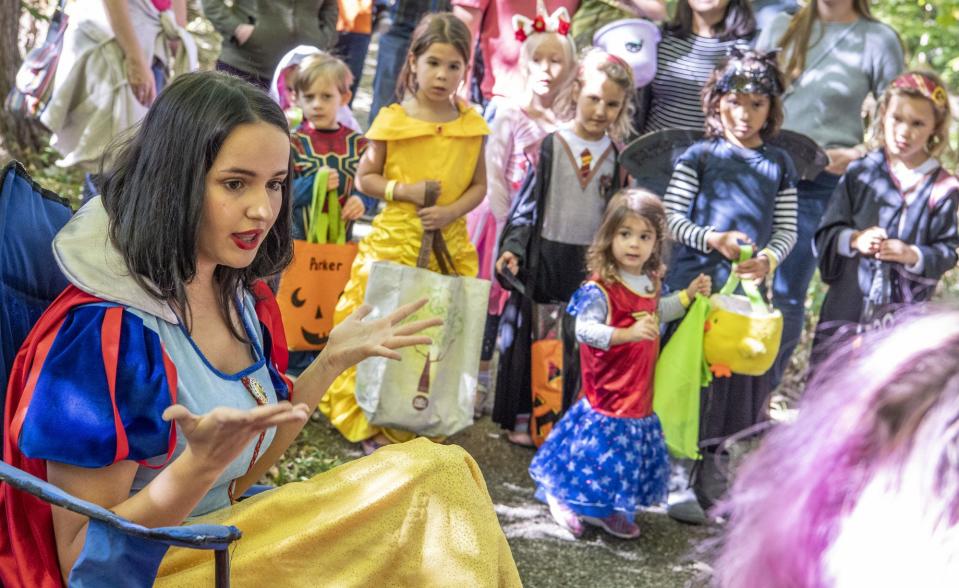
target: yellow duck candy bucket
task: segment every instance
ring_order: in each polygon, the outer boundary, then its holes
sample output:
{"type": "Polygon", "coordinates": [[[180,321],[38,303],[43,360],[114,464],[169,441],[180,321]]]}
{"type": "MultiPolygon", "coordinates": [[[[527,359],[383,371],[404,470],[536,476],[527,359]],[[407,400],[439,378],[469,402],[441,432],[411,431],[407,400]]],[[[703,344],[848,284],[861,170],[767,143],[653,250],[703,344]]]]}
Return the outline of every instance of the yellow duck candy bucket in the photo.
{"type": "MultiPolygon", "coordinates": [[[[741,281],[735,273],[736,263],[734,263],[728,279],[722,289],[710,297],[710,311],[706,317],[704,340],[704,357],[715,377],[728,377],[734,373],[745,375],[761,375],[770,369],[778,354],[782,335],[783,319],[780,311],[767,305],[756,284],[751,281],[741,281]],[[734,294],[738,285],[742,286],[745,296],[734,294]]],[[[740,263],[752,257],[752,246],[745,245],[740,248],[740,263]]]]}

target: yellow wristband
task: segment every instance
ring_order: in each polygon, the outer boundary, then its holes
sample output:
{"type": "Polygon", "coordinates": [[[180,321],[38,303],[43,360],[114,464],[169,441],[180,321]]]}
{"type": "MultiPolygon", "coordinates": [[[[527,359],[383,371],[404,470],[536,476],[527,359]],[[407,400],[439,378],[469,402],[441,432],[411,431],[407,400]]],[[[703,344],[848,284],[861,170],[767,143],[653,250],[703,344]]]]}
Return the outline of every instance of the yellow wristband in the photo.
{"type": "Polygon", "coordinates": [[[394,201],[394,192],[397,184],[397,180],[389,180],[386,186],[384,194],[384,199],[388,202],[394,201]]]}
{"type": "Polygon", "coordinates": [[[686,290],[684,288],[678,292],[679,301],[684,308],[688,308],[690,304],[690,298],[686,290]]]}

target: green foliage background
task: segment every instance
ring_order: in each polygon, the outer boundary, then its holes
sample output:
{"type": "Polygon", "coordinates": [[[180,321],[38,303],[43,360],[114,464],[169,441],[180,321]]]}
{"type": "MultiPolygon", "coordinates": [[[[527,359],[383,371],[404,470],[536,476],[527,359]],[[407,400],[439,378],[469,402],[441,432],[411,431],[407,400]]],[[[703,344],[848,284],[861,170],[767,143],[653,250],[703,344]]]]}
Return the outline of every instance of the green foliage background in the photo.
{"type": "Polygon", "coordinates": [[[941,74],[954,96],[959,89],[959,0],[881,0],[872,3],[875,16],[890,25],[898,31],[907,49],[909,62],[912,67],[927,67],[941,74]]]}

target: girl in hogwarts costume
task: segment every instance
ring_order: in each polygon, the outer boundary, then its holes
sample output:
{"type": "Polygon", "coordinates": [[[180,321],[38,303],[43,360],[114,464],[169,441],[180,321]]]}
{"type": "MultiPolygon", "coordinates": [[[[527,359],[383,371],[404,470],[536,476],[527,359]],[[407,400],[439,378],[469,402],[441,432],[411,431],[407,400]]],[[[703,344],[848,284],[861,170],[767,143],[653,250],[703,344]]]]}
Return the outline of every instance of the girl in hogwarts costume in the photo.
{"type": "MultiPolygon", "coordinates": [[[[517,38],[523,37],[519,63],[524,88],[517,98],[498,98],[486,148],[487,198],[467,216],[470,236],[477,249],[479,260],[479,277],[490,280],[496,253],[496,245],[514,200],[530,167],[536,167],[540,144],[548,134],[555,131],[562,122],[562,114],[558,108],[558,98],[563,95],[576,72],[576,51],[569,33],[569,15],[564,7],[549,15],[543,4],[539,2],[535,19],[514,14],[513,23],[517,38]]],[[[483,343],[479,377],[481,386],[490,389],[490,364],[494,349],[498,324],[508,293],[495,282],[491,286],[489,308],[483,343]]]]}
{"type": "MultiPolygon", "coordinates": [[[[465,215],[481,202],[486,192],[483,140],[489,131],[480,114],[455,97],[470,59],[469,31],[464,24],[449,12],[426,15],[417,27],[401,77],[405,94],[404,102],[381,109],[366,135],[370,143],[357,172],[357,187],[365,194],[386,200],[386,206],[374,221],[371,233],[360,242],[349,281],[335,311],[334,324],[339,324],[363,303],[371,262],[381,259],[415,267],[424,230],[441,230],[459,276],[477,275],[477,256],[466,230],[465,215]],[[424,206],[428,191],[438,193],[435,206],[424,206]]],[[[368,453],[385,444],[410,440],[416,435],[405,430],[376,428],[369,423],[355,399],[356,371],[350,368],[336,380],[318,407],[349,441],[361,442],[368,453]]],[[[431,255],[430,270],[439,271],[435,257],[431,255]]]]}
{"type": "MultiPolygon", "coordinates": [[[[737,265],[737,274],[743,279],[762,280],[790,253],[796,238],[796,172],[788,153],[763,141],[777,132],[782,118],[782,79],[773,54],[734,48],[726,62],[716,69],[705,87],[703,97],[707,138],[690,146],[677,162],[665,196],[670,233],[677,242],[665,280],[671,290],[683,288],[699,273],[710,275],[714,283],[725,283],[731,270],[730,260],[739,259],[741,242],[754,243],[759,249],[757,256],[737,265]]],[[[713,470],[722,440],[755,424],[765,417],[770,389],[768,374],[760,376],[734,375],[715,379],[702,393],[700,444],[705,457],[694,471],[693,487],[701,508],[708,508],[724,489],[723,477],[713,470]]],[[[702,512],[692,500],[671,505],[670,514],[689,522],[704,521],[702,512]]]]}
{"type": "Polygon", "coordinates": [[[567,310],[575,317],[575,331],[580,347],[584,396],[564,416],[534,457],[529,471],[537,485],[537,497],[549,504],[553,518],[577,537],[583,532],[582,521],[599,527],[620,538],[637,539],[640,531],[634,520],[636,508],[662,502],[666,496],[669,468],[661,425],[652,410],[654,369],[659,350],[659,324],[682,317],[695,294],[709,295],[711,287],[710,277],[700,274],[685,289],[666,297],[660,298],[660,274],[667,235],[665,211],[657,196],[643,190],[624,191],[612,199],[586,259],[592,278],[575,292],[567,310]]]}
{"type": "MultiPolygon", "coordinates": [[[[364,322],[365,308],[336,328],[320,357],[292,385],[285,377],[285,339],[276,302],[261,278],[280,273],[291,258],[290,151],[286,117],[267,95],[235,77],[211,72],[181,76],[162,92],[137,133],[117,152],[104,176],[103,196],[87,203],[56,237],[53,251],[71,284],[38,321],[15,360],[8,388],[3,444],[4,461],[146,527],[179,525],[185,521],[236,525],[244,536],[231,550],[232,575],[246,585],[308,586],[358,584],[431,585],[438,576],[465,585],[519,585],[518,576],[476,464],[461,450],[419,440],[232,505],[233,500],[264,475],[292,443],[328,385],[344,368],[370,356],[398,357],[396,348],[430,341],[415,334],[434,320],[393,327],[419,305],[410,305],[383,319],[364,322]],[[429,552],[430,559],[406,555],[429,552]]],[[[0,583],[9,588],[57,588],[69,575],[89,540],[87,519],[0,484],[0,583]]],[[[175,549],[142,562],[148,573],[158,571],[157,586],[212,586],[214,567],[209,552],[175,549]]]]}
{"type": "MultiPolygon", "coordinates": [[[[565,305],[586,276],[583,260],[599,226],[608,199],[624,183],[617,161],[618,151],[612,140],[628,135],[634,88],[631,69],[622,59],[594,49],[584,57],[568,97],[575,110],[573,122],[543,139],[537,167],[530,171],[514,203],[500,242],[500,256],[496,263],[496,270],[504,286],[514,290],[504,309],[499,333],[500,367],[497,376],[493,420],[507,430],[522,434],[526,445],[533,445],[527,436],[532,405],[530,375],[531,364],[532,322],[536,305],[565,305]]],[[[568,381],[571,401],[579,376],[572,373],[574,345],[571,329],[566,329],[564,339],[564,397],[568,381]]]]}
{"type": "Polygon", "coordinates": [[[847,335],[861,329],[848,329],[850,325],[868,326],[883,322],[883,314],[896,306],[929,300],[943,274],[956,265],[959,242],[956,215],[959,198],[959,180],[944,169],[936,158],[947,145],[951,115],[947,92],[938,77],[929,73],[910,72],[897,77],[881,97],[873,137],[879,148],[852,164],[839,182],[816,235],[816,245],[820,255],[819,267],[823,280],[829,287],[821,311],[814,344],[815,357],[821,357],[832,337],[847,335]]]}
{"type": "Polygon", "coordinates": [[[807,290],[816,268],[816,254],[813,249],[814,234],[839,179],[851,162],[862,157],[868,151],[861,145],[864,135],[862,106],[867,96],[878,98],[889,83],[904,70],[904,54],[902,44],[895,30],[872,16],[869,0],[810,0],[794,15],[783,12],[773,19],[756,40],[756,48],[765,51],[780,47],[779,62],[789,84],[783,97],[784,116],[782,128],[806,135],[822,147],[829,159],[829,165],[814,178],[797,182],[798,203],[796,246],[773,280],[773,304],[783,313],[783,333],[779,354],[773,368],[773,386],[778,384],[803,331],[807,290]]]}

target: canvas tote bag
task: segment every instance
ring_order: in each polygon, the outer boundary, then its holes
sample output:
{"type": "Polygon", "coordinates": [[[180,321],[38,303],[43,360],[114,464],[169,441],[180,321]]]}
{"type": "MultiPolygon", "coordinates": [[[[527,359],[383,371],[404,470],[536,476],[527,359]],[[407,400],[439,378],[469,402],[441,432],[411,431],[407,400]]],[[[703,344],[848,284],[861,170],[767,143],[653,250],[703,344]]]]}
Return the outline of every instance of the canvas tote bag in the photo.
{"type": "Polygon", "coordinates": [[[451,258],[440,231],[424,231],[417,267],[386,261],[375,261],[371,267],[364,302],[373,307],[372,317],[384,316],[405,304],[424,298],[430,302],[407,320],[411,321],[437,316],[443,318],[445,324],[425,331],[433,340],[433,344],[401,349],[402,361],[393,361],[378,357],[365,360],[357,366],[356,387],[357,402],[372,425],[396,428],[431,437],[450,436],[472,424],[483,331],[486,318],[490,281],[456,275],[451,258]],[[442,274],[427,269],[431,250],[436,255],[442,274]]]}

